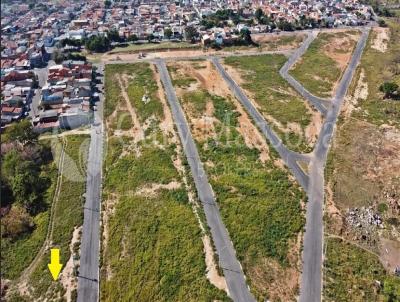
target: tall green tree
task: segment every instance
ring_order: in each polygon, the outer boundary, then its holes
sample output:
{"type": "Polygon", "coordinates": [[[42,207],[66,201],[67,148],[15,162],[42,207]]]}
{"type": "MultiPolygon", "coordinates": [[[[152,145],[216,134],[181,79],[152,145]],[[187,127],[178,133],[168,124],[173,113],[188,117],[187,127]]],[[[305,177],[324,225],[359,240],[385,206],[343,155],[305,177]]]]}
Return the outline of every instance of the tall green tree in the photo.
{"type": "Polygon", "coordinates": [[[172,37],[173,33],[171,29],[172,28],[166,28],[164,31],[164,36],[168,39],[170,39],[172,37]]]}
{"type": "Polygon", "coordinates": [[[196,39],[199,35],[199,34],[197,30],[194,26],[189,26],[185,27],[185,36],[186,40],[191,41],[193,43],[194,43],[196,39]]]}
{"type": "Polygon", "coordinates": [[[11,124],[11,126],[7,128],[7,131],[3,134],[2,139],[2,143],[9,142],[18,142],[24,145],[30,142],[31,143],[37,142],[38,136],[38,134],[34,132],[30,121],[26,119],[25,119],[15,123],[11,124]]]}

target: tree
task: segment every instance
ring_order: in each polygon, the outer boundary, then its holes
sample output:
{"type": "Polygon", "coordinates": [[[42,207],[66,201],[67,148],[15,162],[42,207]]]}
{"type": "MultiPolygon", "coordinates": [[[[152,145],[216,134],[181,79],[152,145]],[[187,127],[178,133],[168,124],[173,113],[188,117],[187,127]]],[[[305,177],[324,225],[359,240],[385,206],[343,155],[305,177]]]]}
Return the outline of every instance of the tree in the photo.
{"type": "Polygon", "coordinates": [[[294,28],[293,24],[285,20],[282,20],[278,22],[277,26],[280,30],[287,31],[293,31],[294,29],[294,28]]]}
{"type": "Polygon", "coordinates": [[[13,238],[13,239],[17,237],[21,234],[30,231],[34,227],[34,223],[32,217],[28,214],[24,208],[17,206],[13,206],[8,213],[1,221],[2,228],[1,229],[1,237],[9,237],[13,238]]]}
{"type": "Polygon", "coordinates": [[[384,98],[394,98],[399,96],[399,85],[393,82],[384,82],[381,86],[380,84],[379,90],[384,93],[384,98]]]}
{"type": "Polygon", "coordinates": [[[261,19],[264,15],[264,14],[261,8],[257,8],[255,12],[255,16],[258,21],[262,20],[261,19]]]}
{"type": "Polygon", "coordinates": [[[2,137],[2,143],[7,142],[17,142],[23,145],[27,144],[29,142],[37,142],[38,136],[38,134],[33,131],[33,129],[32,125],[30,121],[26,119],[25,119],[15,123],[11,124],[6,130],[2,137]]]}
{"type": "Polygon", "coordinates": [[[167,39],[170,39],[172,37],[173,33],[171,29],[172,28],[167,28],[164,30],[164,34],[167,39]]]}
{"type": "Polygon", "coordinates": [[[130,36],[127,38],[127,41],[133,41],[131,42],[138,41],[138,38],[136,34],[134,34],[130,36]]]}
{"type": "Polygon", "coordinates": [[[199,35],[196,28],[193,26],[189,26],[185,27],[185,34],[186,40],[188,40],[194,43],[196,39],[199,35]]]}
{"type": "Polygon", "coordinates": [[[389,302],[394,302],[399,301],[400,297],[400,279],[397,277],[390,276],[385,279],[384,284],[383,292],[385,297],[384,301],[389,302]]]}
{"type": "Polygon", "coordinates": [[[110,8],[111,4],[111,1],[109,0],[105,0],[104,3],[105,8],[110,8]]]}
{"type": "Polygon", "coordinates": [[[150,34],[150,36],[149,34],[147,38],[148,40],[150,42],[155,39],[155,38],[154,34],[150,34]]]}
{"type": "Polygon", "coordinates": [[[386,20],[380,19],[378,21],[378,25],[381,27],[387,27],[387,25],[385,21],[386,20]]]}
{"type": "Polygon", "coordinates": [[[105,52],[109,50],[110,48],[110,41],[107,37],[103,36],[91,36],[90,38],[86,40],[85,46],[89,51],[98,52],[105,52]]]}
{"type": "Polygon", "coordinates": [[[252,42],[251,34],[250,30],[246,28],[243,28],[240,32],[240,36],[243,42],[247,45],[254,44],[253,40],[252,42]]]}
{"type": "Polygon", "coordinates": [[[56,64],[61,64],[64,60],[64,56],[63,52],[59,49],[55,48],[52,54],[52,60],[54,60],[56,64]]]}
{"type": "Polygon", "coordinates": [[[120,42],[121,40],[120,35],[119,37],[119,33],[116,29],[112,29],[108,31],[107,34],[108,39],[113,42],[120,42]]]}

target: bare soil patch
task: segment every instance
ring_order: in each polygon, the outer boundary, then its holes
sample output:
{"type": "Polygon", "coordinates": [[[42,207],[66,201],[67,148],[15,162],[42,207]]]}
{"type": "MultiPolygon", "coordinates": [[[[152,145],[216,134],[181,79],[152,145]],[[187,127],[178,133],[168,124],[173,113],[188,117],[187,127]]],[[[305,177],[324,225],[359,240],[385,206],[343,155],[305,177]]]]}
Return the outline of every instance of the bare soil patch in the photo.
{"type": "Polygon", "coordinates": [[[342,71],[345,69],[351,57],[353,46],[357,42],[359,38],[359,34],[357,35],[351,34],[346,31],[346,36],[342,37],[333,37],[330,39],[330,43],[325,45],[323,49],[326,55],[334,60],[342,71]]]}
{"type": "Polygon", "coordinates": [[[125,101],[126,106],[131,115],[132,119],[133,126],[132,129],[133,135],[136,142],[141,140],[144,139],[144,132],[141,126],[137,115],[129,99],[129,97],[127,93],[127,90],[129,79],[126,74],[121,75],[116,75],[116,76],[121,89],[122,95],[125,101]]]}
{"type": "Polygon", "coordinates": [[[210,282],[212,284],[218,288],[227,292],[228,288],[227,287],[226,281],[224,277],[219,275],[217,267],[214,260],[214,252],[211,243],[210,238],[208,235],[204,235],[202,239],[204,246],[205,258],[207,270],[207,274],[206,275],[210,282]]]}
{"type": "Polygon", "coordinates": [[[158,97],[161,102],[163,107],[164,119],[159,125],[165,136],[173,140],[174,144],[175,143],[177,142],[175,133],[174,132],[174,125],[172,115],[169,109],[165,96],[159,73],[158,73],[153,64],[150,64],[151,68],[153,71],[154,76],[158,87],[158,97]]]}
{"type": "Polygon", "coordinates": [[[358,110],[357,105],[359,101],[362,101],[367,99],[368,95],[368,84],[365,80],[365,73],[364,69],[361,69],[360,75],[353,95],[348,95],[345,97],[345,101],[343,106],[342,109],[343,114],[345,118],[349,118],[354,110],[358,110]]]}
{"type": "MultiPolygon", "coordinates": [[[[196,62],[197,68],[193,68],[193,64],[185,64],[184,70],[186,75],[197,79],[201,88],[205,89],[211,93],[225,98],[231,100],[235,105],[237,110],[240,114],[238,119],[239,123],[239,127],[237,129],[243,136],[246,146],[250,148],[256,148],[260,153],[259,158],[261,162],[265,162],[270,159],[268,146],[264,138],[252,122],[248,115],[239,103],[234,97],[225,81],[223,80],[210,61],[203,61],[201,62],[196,62]]],[[[206,139],[210,137],[215,137],[215,132],[214,125],[219,121],[213,118],[214,109],[212,102],[207,102],[205,116],[200,119],[192,119],[195,126],[194,134],[197,138],[199,134],[202,134],[202,139],[206,139]]]]}
{"type": "Polygon", "coordinates": [[[152,183],[154,184],[149,184],[137,190],[136,194],[140,196],[149,197],[154,197],[158,194],[160,190],[172,190],[177,189],[181,187],[181,183],[177,182],[178,181],[174,181],[167,184],[160,184],[152,183]]]}
{"type": "Polygon", "coordinates": [[[308,102],[304,102],[304,103],[311,115],[311,122],[305,129],[304,133],[308,144],[313,145],[316,141],[320,132],[323,122],[323,118],[320,112],[316,110],[313,109],[308,102]]]}
{"type": "Polygon", "coordinates": [[[372,44],[371,46],[372,48],[381,52],[386,52],[388,43],[390,39],[390,28],[374,27],[373,30],[374,35],[374,39],[372,44]]]}
{"type": "Polygon", "coordinates": [[[298,34],[259,34],[252,34],[252,38],[254,42],[260,45],[263,50],[291,50],[297,48],[305,38],[306,34],[300,33],[298,34]]]}
{"type": "Polygon", "coordinates": [[[74,248],[73,250],[74,245],[80,241],[80,234],[82,226],[74,229],[72,239],[70,245],[70,249],[71,255],[60,275],[60,281],[63,285],[64,289],[66,290],[64,296],[67,302],[72,302],[72,291],[77,289],[77,278],[74,274],[74,267],[79,264],[79,260],[74,260],[74,248]]]}
{"type": "Polygon", "coordinates": [[[290,267],[284,268],[274,260],[270,258],[263,258],[254,265],[248,265],[249,268],[248,273],[251,277],[253,285],[258,291],[264,293],[264,295],[268,295],[268,301],[294,301],[293,298],[298,295],[300,276],[300,271],[294,267],[290,267]]]}
{"type": "Polygon", "coordinates": [[[400,241],[391,240],[384,238],[382,238],[380,244],[380,259],[382,263],[387,270],[392,273],[400,264],[400,241]]]}

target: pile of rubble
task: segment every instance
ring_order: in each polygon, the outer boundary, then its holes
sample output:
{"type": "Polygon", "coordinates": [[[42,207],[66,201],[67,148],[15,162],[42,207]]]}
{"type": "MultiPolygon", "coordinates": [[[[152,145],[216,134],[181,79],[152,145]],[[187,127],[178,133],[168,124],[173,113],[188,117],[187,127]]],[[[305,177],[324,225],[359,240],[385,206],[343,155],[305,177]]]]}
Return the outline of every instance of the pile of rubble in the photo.
{"type": "Polygon", "coordinates": [[[349,227],[350,235],[352,240],[360,241],[372,246],[376,244],[378,239],[378,235],[377,230],[384,228],[383,219],[370,207],[363,207],[361,208],[356,208],[348,209],[345,218],[346,223],[349,227]]]}
{"type": "Polygon", "coordinates": [[[361,208],[357,208],[349,209],[346,214],[346,222],[351,226],[356,228],[371,229],[376,228],[378,227],[383,228],[383,223],[382,219],[379,214],[375,213],[372,208],[373,207],[363,207],[361,208]]]}

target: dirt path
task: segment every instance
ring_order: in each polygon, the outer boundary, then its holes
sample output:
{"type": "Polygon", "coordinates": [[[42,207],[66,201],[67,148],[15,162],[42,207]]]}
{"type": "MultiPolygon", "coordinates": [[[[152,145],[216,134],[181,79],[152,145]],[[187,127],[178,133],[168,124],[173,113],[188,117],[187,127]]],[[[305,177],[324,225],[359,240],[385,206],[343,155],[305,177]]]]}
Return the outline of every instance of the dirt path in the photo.
{"type": "Polygon", "coordinates": [[[41,135],[38,140],[54,139],[54,138],[63,137],[71,135],[83,135],[90,134],[90,130],[89,128],[87,129],[76,129],[65,131],[61,133],[57,134],[45,135],[41,135]]]}
{"type": "Polygon", "coordinates": [[[163,132],[166,138],[170,140],[171,140],[171,142],[176,144],[178,141],[178,139],[174,131],[174,124],[171,112],[170,112],[164,92],[160,77],[158,72],[153,64],[150,64],[151,68],[153,71],[154,76],[158,87],[158,96],[161,103],[162,103],[163,109],[164,120],[160,122],[160,128],[163,132]]]}
{"type": "Polygon", "coordinates": [[[65,265],[59,277],[62,284],[65,290],[64,298],[65,298],[67,302],[72,302],[72,291],[77,289],[77,278],[74,274],[74,268],[77,263],[74,259],[74,245],[80,241],[80,233],[82,229],[82,226],[74,228],[73,234],[70,245],[70,252],[71,254],[69,259],[65,265]]]}
{"type": "Polygon", "coordinates": [[[133,125],[132,130],[134,138],[134,141],[137,142],[144,139],[144,132],[141,126],[137,115],[129,99],[127,92],[129,78],[125,75],[122,75],[122,78],[118,73],[117,78],[121,91],[122,95],[125,101],[127,108],[131,115],[133,125]]]}
{"type": "Polygon", "coordinates": [[[57,183],[50,211],[49,223],[48,225],[46,237],[39,251],[32,262],[30,264],[21,274],[20,278],[15,282],[19,292],[23,295],[28,294],[28,281],[31,275],[34,271],[47,250],[50,246],[52,242],[53,226],[54,222],[53,219],[55,210],[57,206],[58,201],[61,189],[63,174],[65,153],[65,149],[68,143],[63,140],[61,148],[58,169],[57,183]]]}
{"type": "Polygon", "coordinates": [[[357,105],[359,101],[362,101],[367,99],[368,95],[368,84],[365,80],[365,73],[364,69],[361,69],[360,75],[354,92],[353,95],[347,95],[343,104],[342,111],[343,114],[345,118],[346,119],[350,118],[353,111],[357,110],[357,105]]]}
{"type": "Polygon", "coordinates": [[[315,143],[316,142],[322,126],[323,120],[322,114],[318,111],[313,109],[308,102],[304,100],[304,103],[308,110],[311,115],[311,123],[306,127],[304,132],[307,143],[311,145],[315,143]]]}

